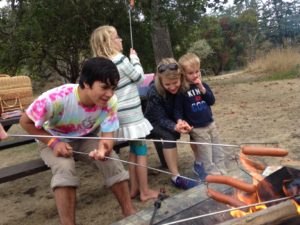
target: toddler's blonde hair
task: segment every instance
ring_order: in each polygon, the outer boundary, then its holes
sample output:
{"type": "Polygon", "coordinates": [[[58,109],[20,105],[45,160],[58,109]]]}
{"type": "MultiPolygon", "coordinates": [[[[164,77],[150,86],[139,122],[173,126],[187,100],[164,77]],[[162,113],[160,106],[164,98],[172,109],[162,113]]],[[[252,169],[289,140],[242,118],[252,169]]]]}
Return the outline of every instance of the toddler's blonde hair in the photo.
{"type": "Polygon", "coordinates": [[[187,80],[186,79],[186,73],[185,69],[188,67],[198,67],[200,71],[201,60],[196,54],[189,52],[179,58],[178,62],[181,70],[184,76],[184,78],[181,87],[182,87],[182,91],[185,91],[189,89],[189,84],[187,80]]]}
{"type": "Polygon", "coordinates": [[[109,25],[105,25],[97,28],[92,32],[90,40],[90,44],[93,54],[94,57],[100,56],[108,58],[110,58],[119,52],[114,48],[114,45],[112,41],[112,35],[117,32],[115,27],[109,25]]]}

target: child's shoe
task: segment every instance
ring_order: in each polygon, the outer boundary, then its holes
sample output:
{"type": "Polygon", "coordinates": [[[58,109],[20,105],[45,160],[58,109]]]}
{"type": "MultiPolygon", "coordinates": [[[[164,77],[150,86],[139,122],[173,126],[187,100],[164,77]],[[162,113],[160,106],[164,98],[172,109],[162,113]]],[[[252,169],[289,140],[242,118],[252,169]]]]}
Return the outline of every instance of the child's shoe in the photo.
{"type": "Polygon", "coordinates": [[[199,183],[195,181],[190,180],[179,176],[176,179],[176,181],[173,181],[173,179],[171,179],[172,183],[178,188],[180,188],[186,190],[194,187],[198,185],[199,183]]]}
{"type": "Polygon", "coordinates": [[[204,181],[207,175],[207,174],[204,168],[203,164],[195,161],[194,164],[193,169],[194,173],[198,176],[201,181],[204,181]]]}

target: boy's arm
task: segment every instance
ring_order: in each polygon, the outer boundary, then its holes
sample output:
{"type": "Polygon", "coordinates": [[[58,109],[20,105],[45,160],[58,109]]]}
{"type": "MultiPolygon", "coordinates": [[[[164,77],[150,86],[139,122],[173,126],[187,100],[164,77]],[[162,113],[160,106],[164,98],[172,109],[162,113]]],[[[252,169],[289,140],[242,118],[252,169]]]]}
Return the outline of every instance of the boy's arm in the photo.
{"type": "MultiPolygon", "coordinates": [[[[22,128],[29,134],[34,136],[35,135],[51,135],[42,128],[41,129],[37,128],[36,127],[34,122],[30,119],[26,113],[22,113],[21,117],[19,122],[22,128]]],[[[46,138],[42,137],[43,138],[39,137],[41,138],[36,138],[40,141],[46,144],[50,141],[51,138],[45,137],[46,138]]]]}
{"type": "MultiPolygon", "coordinates": [[[[40,138],[35,138],[49,146],[49,148],[53,149],[54,155],[58,157],[70,157],[72,154],[72,148],[68,143],[64,142],[57,138],[43,137],[38,137],[40,138]]],[[[36,127],[34,122],[30,119],[26,113],[22,113],[20,120],[19,124],[20,122],[21,127],[31,135],[42,135],[51,136],[51,134],[46,131],[42,128],[40,128],[40,129],[36,127]]]]}
{"type": "Polygon", "coordinates": [[[105,156],[109,156],[113,148],[114,142],[113,137],[114,139],[114,133],[119,127],[119,121],[117,115],[117,109],[118,111],[117,104],[117,97],[114,95],[109,101],[109,105],[108,109],[107,116],[100,125],[101,129],[99,136],[101,138],[99,141],[98,145],[98,149],[93,150],[88,155],[96,160],[106,160],[105,156]],[[104,138],[109,138],[107,139],[104,138]]]}

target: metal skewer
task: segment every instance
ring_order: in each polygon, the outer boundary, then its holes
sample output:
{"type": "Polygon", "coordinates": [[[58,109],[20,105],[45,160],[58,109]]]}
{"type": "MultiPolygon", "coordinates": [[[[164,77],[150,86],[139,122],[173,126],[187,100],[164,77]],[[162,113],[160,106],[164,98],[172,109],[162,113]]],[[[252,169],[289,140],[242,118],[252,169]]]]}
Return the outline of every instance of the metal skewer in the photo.
{"type": "MultiPolygon", "coordinates": [[[[195,179],[180,175],[177,175],[167,171],[162,170],[152,167],[146,166],[139,164],[135,163],[120,159],[112,157],[105,156],[106,159],[109,159],[122,162],[128,164],[136,166],[138,166],[152,170],[163,173],[174,176],[182,177],[182,178],[193,181],[198,183],[202,183],[203,182],[195,179]]],[[[88,155],[89,153],[82,152],[76,151],[72,151],[72,152],[77,154],[88,155]]]]}
{"type": "Polygon", "coordinates": [[[117,138],[111,137],[96,137],[84,136],[80,137],[68,136],[48,135],[39,135],[19,134],[8,134],[8,136],[13,137],[23,137],[42,138],[51,138],[70,139],[83,139],[102,140],[106,140],[125,141],[140,141],[151,142],[170,143],[177,143],[186,144],[205,145],[219,146],[228,147],[234,147],[238,148],[242,147],[240,145],[232,144],[212,143],[203,142],[183,141],[177,141],[158,139],[152,139],[132,138],[127,138],[115,137],[117,138]]]}

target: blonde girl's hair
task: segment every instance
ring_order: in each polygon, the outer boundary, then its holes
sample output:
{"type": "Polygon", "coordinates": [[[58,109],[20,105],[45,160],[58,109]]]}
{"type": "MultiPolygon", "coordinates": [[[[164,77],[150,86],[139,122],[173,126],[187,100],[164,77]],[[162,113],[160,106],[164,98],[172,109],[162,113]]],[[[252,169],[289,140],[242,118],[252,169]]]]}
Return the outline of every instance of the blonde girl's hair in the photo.
{"type": "Polygon", "coordinates": [[[171,80],[180,79],[181,83],[183,79],[183,76],[181,72],[177,61],[173,58],[163,58],[159,63],[157,66],[155,77],[155,86],[157,90],[157,91],[161,96],[166,97],[166,92],[162,84],[162,77],[164,77],[171,80]],[[167,69],[165,71],[161,72],[160,73],[158,69],[162,64],[166,65],[173,64],[177,64],[178,68],[173,70],[167,69]]]}
{"type": "Polygon", "coordinates": [[[90,44],[93,54],[94,57],[101,57],[110,58],[116,54],[119,53],[117,52],[119,51],[115,50],[114,45],[112,41],[112,35],[117,32],[115,27],[107,25],[106,25],[96,28],[92,33],[90,39],[90,44]]]}
{"type": "Polygon", "coordinates": [[[198,67],[200,71],[201,60],[196,54],[192,53],[189,52],[180,57],[178,61],[180,68],[183,74],[183,81],[181,86],[181,90],[184,91],[188,90],[189,88],[189,84],[187,80],[186,81],[186,76],[185,71],[187,67],[198,67]]]}

